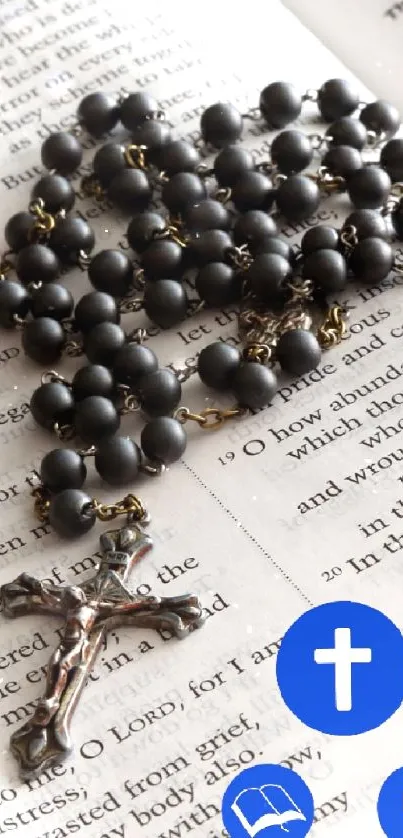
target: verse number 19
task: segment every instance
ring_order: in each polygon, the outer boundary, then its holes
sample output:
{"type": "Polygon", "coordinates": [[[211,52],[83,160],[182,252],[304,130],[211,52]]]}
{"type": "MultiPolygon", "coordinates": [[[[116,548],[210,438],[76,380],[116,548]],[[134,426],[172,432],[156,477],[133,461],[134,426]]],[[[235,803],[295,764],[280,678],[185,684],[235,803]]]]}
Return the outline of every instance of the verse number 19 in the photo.
{"type": "Polygon", "coordinates": [[[224,466],[233,461],[235,457],[235,453],[231,451],[228,451],[223,457],[219,457],[218,459],[220,463],[224,466]]]}

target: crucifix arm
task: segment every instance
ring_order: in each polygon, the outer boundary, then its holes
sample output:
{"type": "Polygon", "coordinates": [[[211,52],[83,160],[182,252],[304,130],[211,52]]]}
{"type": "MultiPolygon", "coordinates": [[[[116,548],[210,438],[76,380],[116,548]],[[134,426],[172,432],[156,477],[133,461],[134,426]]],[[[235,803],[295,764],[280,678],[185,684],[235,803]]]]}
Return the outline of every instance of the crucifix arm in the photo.
{"type": "Polygon", "coordinates": [[[189,594],[175,597],[143,597],[136,602],[121,604],[126,607],[117,608],[110,608],[104,625],[108,629],[123,625],[132,625],[140,627],[159,629],[160,628],[168,628],[178,637],[183,637],[191,630],[200,626],[203,622],[202,609],[199,598],[194,594],[189,594]]]}
{"type": "Polygon", "coordinates": [[[3,585],[0,589],[0,601],[4,612],[6,616],[11,617],[19,616],[23,614],[34,613],[42,613],[63,614],[63,610],[61,605],[60,588],[51,584],[47,584],[26,573],[21,573],[13,582],[3,585]]]}

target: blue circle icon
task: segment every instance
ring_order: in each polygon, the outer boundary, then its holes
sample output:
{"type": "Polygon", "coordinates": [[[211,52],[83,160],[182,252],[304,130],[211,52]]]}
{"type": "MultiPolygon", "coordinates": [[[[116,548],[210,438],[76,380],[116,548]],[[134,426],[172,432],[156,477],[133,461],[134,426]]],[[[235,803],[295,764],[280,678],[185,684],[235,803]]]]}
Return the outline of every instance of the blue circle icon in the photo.
{"type": "Polygon", "coordinates": [[[312,795],[307,785],[297,773],[285,767],[274,764],[259,764],[244,770],[233,779],[225,792],[222,803],[222,817],[224,825],[231,838],[283,838],[284,834],[289,838],[304,838],[312,826],[314,815],[314,805],[312,795]]]}
{"type": "Polygon", "coordinates": [[[345,601],[324,604],[305,612],[287,631],[282,641],[277,659],[277,681],[283,700],[290,710],[306,725],[316,730],[333,735],[356,735],[380,726],[398,709],[403,699],[403,636],[394,623],[381,612],[363,604],[345,601]]]}
{"type": "Polygon", "coordinates": [[[382,787],[378,800],[378,815],[381,826],[387,838],[400,838],[403,834],[403,768],[399,768],[392,773],[386,780],[382,787]]]}

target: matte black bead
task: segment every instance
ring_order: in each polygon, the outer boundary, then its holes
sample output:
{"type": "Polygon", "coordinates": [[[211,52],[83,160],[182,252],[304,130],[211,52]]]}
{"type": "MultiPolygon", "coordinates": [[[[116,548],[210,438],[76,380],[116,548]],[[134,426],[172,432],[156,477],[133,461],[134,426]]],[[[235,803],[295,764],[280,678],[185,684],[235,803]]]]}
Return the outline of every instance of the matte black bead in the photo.
{"type": "Polygon", "coordinates": [[[76,264],[80,253],[82,251],[88,254],[93,248],[95,243],[95,239],[93,231],[87,222],[80,217],[66,216],[68,217],[59,219],[50,237],[50,245],[64,263],[72,264],[76,264]]]}
{"type": "Polygon", "coordinates": [[[211,262],[219,262],[225,260],[229,250],[233,248],[232,238],[226,231],[217,229],[210,229],[192,236],[189,245],[190,257],[199,268],[211,262]]]}
{"type": "Polygon", "coordinates": [[[324,119],[329,122],[351,114],[355,111],[359,103],[359,95],[348,81],[341,79],[331,79],[324,83],[318,92],[318,107],[324,119]]]}
{"type": "Polygon", "coordinates": [[[50,283],[32,292],[32,296],[30,308],[34,318],[43,317],[50,317],[56,320],[60,321],[70,317],[74,307],[74,300],[69,290],[63,285],[56,283],[50,283]]]}
{"type": "Polygon", "coordinates": [[[53,282],[60,275],[61,267],[60,262],[56,254],[50,248],[43,244],[36,243],[30,244],[20,250],[15,262],[15,270],[21,282],[25,285],[32,283],[46,283],[53,282]]]}
{"type": "Polygon", "coordinates": [[[107,367],[97,364],[87,364],[77,370],[73,378],[71,386],[75,401],[78,402],[89,396],[95,395],[104,397],[109,399],[113,399],[115,392],[115,384],[113,376],[111,372],[107,367]]]}
{"type": "Polygon", "coordinates": [[[252,154],[247,150],[238,145],[229,145],[221,150],[214,160],[214,173],[218,184],[222,187],[232,187],[241,176],[254,168],[254,160],[252,154]]]}
{"type": "Polygon", "coordinates": [[[36,183],[31,192],[31,197],[33,201],[42,199],[46,211],[51,214],[55,214],[63,210],[69,211],[73,207],[75,200],[75,194],[72,186],[69,180],[58,174],[49,174],[44,176],[36,183]]]}
{"type": "Polygon", "coordinates": [[[30,403],[30,410],[36,422],[42,427],[51,430],[56,422],[61,426],[71,423],[74,409],[74,399],[71,391],[66,385],[61,382],[48,382],[40,385],[33,393],[30,403]]]}
{"type": "Polygon", "coordinates": [[[385,279],[392,268],[393,262],[393,251],[391,245],[387,242],[380,238],[368,237],[358,242],[351,254],[349,262],[350,267],[356,278],[368,285],[375,285],[385,279]]]}
{"type": "Polygon", "coordinates": [[[127,168],[114,176],[109,185],[108,190],[108,195],[112,202],[124,212],[139,212],[148,207],[152,196],[152,192],[148,177],[141,169],[127,168]]]}
{"type": "Polygon", "coordinates": [[[247,244],[253,254],[256,246],[270,236],[275,236],[278,232],[275,220],[264,212],[260,210],[250,210],[237,218],[233,232],[235,244],[238,245],[247,244]]]}
{"type": "Polygon", "coordinates": [[[78,330],[84,333],[89,332],[94,326],[104,322],[118,323],[120,318],[115,299],[110,295],[104,292],[98,291],[94,291],[82,296],[76,306],[74,316],[75,324],[78,330]]]}
{"type": "Polygon", "coordinates": [[[254,255],[257,256],[266,253],[277,254],[283,257],[292,265],[295,260],[295,254],[291,245],[279,236],[277,235],[270,235],[261,240],[258,245],[254,249],[254,255]]]}
{"type": "Polygon", "coordinates": [[[40,317],[25,323],[24,329],[22,335],[22,346],[27,356],[39,363],[44,364],[50,364],[59,359],[62,353],[66,340],[66,336],[60,323],[51,317],[40,317]]]}
{"type": "Polygon", "coordinates": [[[76,407],[74,421],[75,428],[78,435],[83,441],[89,444],[97,444],[101,441],[113,435],[119,427],[120,423],[120,418],[112,401],[102,396],[94,395],[85,398],[78,403],[76,407]]]}
{"type": "Polygon", "coordinates": [[[117,435],[102,442],[98,445],[95,457],[95,467],[101,478],[110,485],[121,486],[132,484],[138,475],[141,462],[141,451],[134,441],[128,437],[117,435]]]}
{"type": "Polygon", "coordinates": [[[74,134],[66,132],[58,132],[50,135],[43,143],[41,150],[41,159],[44,166],[50,170],[54,169],[60,174],[65,176],[74,172],[81,165],[83,154],[83,150],[81,144],[78,139],[74,134]]]}
{"type": "Polygon", "coordinates": [[[349,227],[354,227],[356,236],[359,240],[364,239],[369,237],[384,238],[388,235],[388,231],[385,219],[379,212],[369,209],[360,209],[353,212],[346,218],[343,225],[343,229],[349,227]]]}
{"type": "Polygon", "coordinates": [[[128,95],[121,104],[120,109],[120,117],[123,124],[129,131],[133,131],[147,119],[151,118],[158,112],[159,108],[157,100],[146,92],[140,91],[128,95]]]}
{"type": "Polygon", "coordinates": [[[347,116],[339,119],[332,123],[327,130],[325,135],[331,145],[335,146],[339,145],[344,146],[350,146],[360,151],[363,149],[367,141],[367,130],[361,121],[352,117],[347,116]]]}
{"type": "Polygon", "coordinates": [[[177,378],[171,370],[167,369],[160,369],[152,373],[143,377],[138,384],[137,392],[143,411],[152,416],[156,416],[169,415],[178,406],[181,396],[182,388],[177,378]]]}
{"type": "Polygon", "coordinates": [[[275,197],[275,190],[271,180],[261,172],[249,171],[244,174],[240,177],[232,188],[231,199],[238,211],[243,212],[251,210],[268,210],[272,207],[275,197]]]}
{"type": "Polygon", "coordinates": [[[84,349],[88,359],[91,363],[103,365],[109,367],[113,366],[114,360],[119,350],[124,346],[126,339],[125,333],[118,324],[110,322],[101,322],[84,335],[84,349]]]}
{"type": "Polygon", "coordinates": [[[386,171],[393,182],[400,182],[403,178],[403,139],[399,138],[395,138],[388,141],[383,147],[380,154],[380,164],[386,171]]]}
{"type": "Polygon", "coordinates": [[[83,99],[79,106],[77,115],[79,123],[94,137],[99,137],[113,130],[119,120],[120,109],[115,98],[102,92],[90,94],[83,99]]]}
{"type": "Polygon", "coordinates": [[[149,347],[135,343],[127,343],[119,350],[114,359],[113,372],[116,381],[130,386],[131,388],[135,387],[143,376],[148,375],[156,371],[158,367],[158,360],[156,355],[149,347]]]}
{"type": "Polygon", "coordinates": [[[40,476],[42,484],[50,491],[56,493],[68,489],[80,489],[85,482],[87,471],[83,458],[75,450],[59,448],[53,450],[46,454],[41,463],[40,470],[40,476]]]}
{"type": "Polygon", "coordinates": [[[311,216],[318,208],[320,201],[320,192],[318,187],[314,181],[304,175],[296,174],[289,177],[279,187],[276,198],[278,207],[280,211],[288,221],[301,221],[311,216]]]}
{"type": "Polygon", "coordinates": [[[362,157],[358,149],[347,145],[337,145],[332,147],[327,151],[322,160],[322,164],[332,175],[342,177],[347,180],[356,170],[362,168],[363,164],[362,157]]]}
{"type": "Polygon", "coordinates": [[[280,172],[288,175],[300,172],[310,164],[313,156],[313,150],[311,142],[308,136],[300,131],[296,130],[286,130],[278,134],[274,139],[271,146],[271,157],[273,162],[278,168],[280,172]]]}
{"type": "Polygon", "coordinates": [[[135,145],[147,147],[145,153],[147,161],[157,165],[162,151],[166,145],[170,144],[172,136],[170,127],[167,122],[160,120],[150,120],[145,121],[132,132],[132,139],[135,145]]]}
{"type": "Polygon", "coordinates": [[[93,257],[88,268],[88,273],[89,279],[94,288],[104,292],[115,297],[123,297],[130,289],[133,279],[133,266],[129,258],[123,251],[115,249],[107,249],[101,251],[93,257]]]}
{"type": "Polygon", "coordinates": [[[94,525],[96,521],[96,515],[94,510],[91,506],[92,500],[87,494],[78,489],[67,489],[55,495],[51,498],[48,514],[49,523],[59,536],[70,539],[78,537],[88,532],[94,525]]]}
{"type": "Polygon", "coordinates": [[[157,280],[172,277],[179,277],[183,270],[183,250],[178,243],[168,239],[156,239],[142,252],[142,266],[148,280],[157,280]]]}
{"type": "Polygon", "coordinates": [[[200,202],[206,197],[206,189],[205,185],[199,176],[193,173],[183,172],[175,175],[164,184],[162,191],[162,200],[170,212],[175,215],[184,213],[187,207],[200,202]]]}
{"type": "Polygon", "coordinates": [[[271,369],[256,362],[249,362],[241,365],[238,369],[233,378],[231,387],[240,405],[255,409],[263,408],[271,402],[277,390],[277,379],[275,374],[271,369]]]}
{"type": "Polygon", "coordinates": [[[4,328],[13,328],[16,324],[15,317],[24,318],[28,312],[30,307],[30,297],[25,288],[15,281],[8,280],[0,281],[0,325],[4,328]]]}
{"type": "Polygon", "coordinates": [[[400,116],[398,110],[388,102],[384,100],[377,100],[365,106],[360,113],[360,120],[363,122],[367,129],[373,131],[377,136],[385,134],[387,137],[391,137],[398,131],[400,124],[400,116]]]}
{"type": "Polygon", "coordinates": [[[156,212],[150,211],[136,214],[131,221],[128,227],[127,234],[128,241],[131,248],[141,254],[154,239],[156,234],[163,232],[166,228],[167,224],[164,218],[156,212]]]}
{"type": "Polygon", "coordinates": [[[93,161],[93,170],[95,175],[103,187],[107,188],[116,175],[127,169],[127,162],[125,156],[125,149],[121,144],[109,142],[103,145],[95,153],[93,161]]]}
{"type": "Polygon", "coordinates": [[[321,349],[316,337],[311,331],[303,329],[294,329],[284,333],[278,340],[276,354],[279,362],[283,370],[292,375],[302,375],[316,368],[320,362],[321,358],[321,349]]]}
{"type": "Polygon", "coordinates": [[[5,227],[5,238],[9,248],[15,252],[17,252],[22,248],[29,244],[29,238],[35,222],[35,218],[30,212],[19,212],[11,216],[5,227]]]}
{"type": "Polygon", "coordinates": [[[347,186],[349,197],[354,206],[359,209],[374,209],[383,205],[387,199],[391,186],[391,182],[387,172],[374,166],[369,166],[358,170],[350,176],[347,186]]]}
{"type": "Polygon", "coordinates": [[[302,105],[302,100],[301,96],[297,90],[292,84],[285,82],[274,82],[263,89],[260,95],[259,105],[262,115],[266,121],[271,127],[279,129],[283,128],[298,117],[301,111],[302,105]]]}
{"type": "Polygon", "coordinates": [[[347,282],[347,266],[343,255],[335,249],[318,249],[305,256],[302,273],[302,277],[313,281],[314,285],[327,293],[340,291],[344,288],[347,282]]]}
{"type": "Polygon", "coordinates": [[[247,279],[254,293],[263,301],[267,303],[276,305],[282,300],[285,288],[285,283],[291,278],[292,272],[289,262],[281,255],[274,253],[264,253],[256,256],[246,274],[247,279]]]}
{"type": "Polygon", "coordinates": [[[172,417],[161,416],[153,419],[144,426],[141,435],[141,446],[146,457],[153,462],[160,463],[168,465],[180,459],[185,451],[187,442],[187,434],[182,424],[172,417]]]}
{"type": "Polygon", "coordinates": [[[211,262],[202,268],[196,276],[195,285],[197,292],[201,298],[208,306],[218,308],[225,306],[240,299],[242,291],[243,278],[240,273],[237,274],[231,266],[223,262],[211,262]]]}
{"type": "Polygon", "coordinates": [[[303,254],[307,255],[315,251],[325,249],[337,249],[339,242],[339,235],[337,230],[332,227],[324,225],[318,225],[305,232],[301,241],[301,249],[303,254]]]}
{"type": "Polygon", "coordinates": [[[198,358],[198,373],[203,383],[207,386],[220,391],[224,391],[230,388],[234,377],[240,366],[241,360],[241,354],[237,348],[222,341],[216,341],[202,349],[198,358]]]}
{"type": "Polygon", "coordinates": [[[158,167],[169,177],[181,172],[193,172],[200,163],[200,156],[198,151],[195,146],[183,140],[174,140],[163,145],[158,156],[158,167]]]}
{"type": "Polygon", "coordinates": [[[146,282],[144,293],[144,310],[150,320],[162,328],[170,328],[180,323],[186,318],[188,303],[186,293],[182,285],[174,279],[161,279],[156,282],[146,282]]]}
{"type": "Polygon", "coordinates": [[[207,230],[229,230],[231,223],[231,216],[227,208],[219,201],[208,198],[192,206],[187,207],[184,214],[184,221],[187,229],[192,232],[203,232],[207,230]]]}
{"type": "Polygon", "coordinates": [[[201,133],[205,142],[210,144],[216,148],[222,148],[231,144],[240,138],[243,126],[243,120],[239,111],[232,105],[228,103],[216,103],[205,110],[202,115],[200,123],[201,133]]]}

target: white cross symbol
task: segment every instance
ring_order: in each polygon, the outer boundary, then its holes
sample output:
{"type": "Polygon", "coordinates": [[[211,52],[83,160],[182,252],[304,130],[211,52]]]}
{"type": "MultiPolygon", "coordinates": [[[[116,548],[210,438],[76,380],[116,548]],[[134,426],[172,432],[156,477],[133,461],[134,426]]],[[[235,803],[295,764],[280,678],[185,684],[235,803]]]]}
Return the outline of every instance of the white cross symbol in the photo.
{"type": "Polygon", "coordinates": [[[351,632],[350,628],[336,628],[334,634],[335,644],[333,649],[314,649],[314,659],[317,664],[334,664],[335,668],[335,697],[336,709],[339,711],[350,711],[352,708],[352,663],[370,663],[372,659],[372,650],[369,648],[353,648],[351,645],[351,632]]]}

